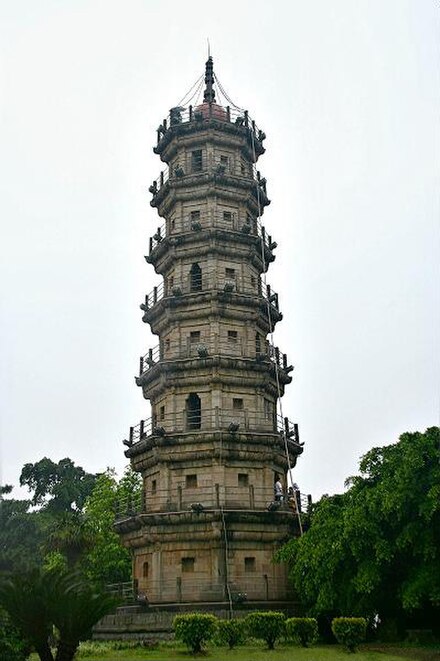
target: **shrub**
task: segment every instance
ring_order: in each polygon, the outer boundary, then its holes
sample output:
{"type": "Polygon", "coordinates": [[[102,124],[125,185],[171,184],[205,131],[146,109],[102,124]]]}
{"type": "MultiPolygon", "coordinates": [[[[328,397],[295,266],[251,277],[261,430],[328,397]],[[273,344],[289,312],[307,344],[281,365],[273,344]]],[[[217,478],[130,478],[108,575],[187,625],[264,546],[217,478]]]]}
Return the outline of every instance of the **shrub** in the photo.
{"type": "Polygon", "coordinates": [[[18,631],[12,626],[8,618],[0,611],[0,659],[4,659],[10,661],[25,661],[29,655],[28,647],[18,631]]]}
{"type": "Polygon", "coordinates": [[[250,634],[257,639],[263,639],[267,644],[269,649],[274,649],[275,641],[285,634],[285,617],[283,613],[271,611],[266,611],[262,612],[254,612],[249,614],[246,618],[246,624],[250,634]]]}
{"type": "Polygon", "coordinates": [[[218,620],[218,637],[221,644],[228,645],[230,650],[243,642],[246,637],[245,632],[244,621],[241,619],[232,619],[228,620],[218,620]]]}
{"type": "Polygon", "coordinates": [[[363,618],[347,618],[341,617],[332,619],[332,630],[337,642],[343,645],[351,652],[355,652],[358,645],[365,640],[366,634],[366,620],[363,618]]]}
{"type": "Polygon", "coordinates": [[[174,618],[173,625],[175,633],[175,637],[185,643],[193,653],[201,652],[203,645],[212,639],[217,629],[217,620],[215,616],[209,614],[193,613],[189,614],[178,615],[174,618]]]}
{"type": "Polygon", "coordinates": [[[285,623],[287,636],[304,647],[314,644],[318,638],[318,627],[317,620],[313,618],[288,618],[285,623]]]}

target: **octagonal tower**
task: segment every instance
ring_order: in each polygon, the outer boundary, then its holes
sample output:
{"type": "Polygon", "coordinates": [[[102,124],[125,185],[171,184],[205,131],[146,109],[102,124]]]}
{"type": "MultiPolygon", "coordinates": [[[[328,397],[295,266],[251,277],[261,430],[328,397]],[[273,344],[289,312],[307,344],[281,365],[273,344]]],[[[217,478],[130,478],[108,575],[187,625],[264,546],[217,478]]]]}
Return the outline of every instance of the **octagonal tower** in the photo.
{"type": "Polygon", "coordinates": [[[166,166],[150,187],[152,205],[164,221],[149,241],[148,262],[161,279],[142,304],[143,320],[159,340],[141,359],[136,382],[151,405],[151,417],[131,428],[125,454],[143,478],[143,501],[119,513],[116,525],[124,544],[133,551],[133,576],[151,604],[217,602],[245,598],[249,601],[281,602],[289,599],[285,568],[272,562],[275,549],[297,530],[297,520],[289,508],[273,500],[275,476],[287,474],[302,451],[297,427],[279,415],[277,404],[291,378],[287,357],[271,343],[273,328],[282,318],[277,295],[266,282],[266,273],[276,246],[260,221],[268,200],[265,180],[256,169],[265,137],[245,111],[216,103],[212,57],[207,58],[203,101],[193,106],[173,108],[158,130],[155,152],[166,166]]]}

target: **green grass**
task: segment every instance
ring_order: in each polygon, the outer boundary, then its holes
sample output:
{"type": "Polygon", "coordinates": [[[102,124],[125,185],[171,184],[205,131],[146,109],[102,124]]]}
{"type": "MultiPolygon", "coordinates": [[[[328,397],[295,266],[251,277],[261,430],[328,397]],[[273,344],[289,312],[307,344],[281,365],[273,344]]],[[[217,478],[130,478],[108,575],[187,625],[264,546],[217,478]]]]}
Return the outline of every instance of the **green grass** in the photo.
{"type": "MultiPolygon", "coordinates": [[[[440,661],[440,648],[422,648],[413,646],[383,645],[365,645],[353,656],[338,646],[315,646],[305,649],[297,646],[280,644],[272,651],[265,649],[263,645],[247,645],[231,650],[221,647],[210,646],[206,653],[197,657],[192,656],[184,647],[174,643],[161,643],[157,649],[146,649],[140,648],[116,650],[111,648],[113,644],[85,643],[82,651],[90,653],[85,654],[81,653],[76,657],[78,661],[84,660],[91,661],[128,661],[138,659],[145,661],[171,661],[175,660],[188,661],[195,658],[210,661],[404,661],[440,661]]],[[[32,654],[31,661],[37,661],[38,657],[32,654]]]]}

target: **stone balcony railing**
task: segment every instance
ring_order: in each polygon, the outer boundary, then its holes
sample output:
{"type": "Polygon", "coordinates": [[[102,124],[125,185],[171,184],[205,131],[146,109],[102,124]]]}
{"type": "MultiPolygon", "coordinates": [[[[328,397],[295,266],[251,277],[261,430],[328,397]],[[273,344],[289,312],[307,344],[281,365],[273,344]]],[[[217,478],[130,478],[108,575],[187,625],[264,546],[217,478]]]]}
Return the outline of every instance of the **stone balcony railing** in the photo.
{"type": "Polygon", "coordinates": [[[273,485],[259,486],[248,484],[241,486],[233,486],[217,484],[187,487],[184,483],[178,484],[173,483],[172,488],[164,489],[149,486],[146,490],[133,496],[128,496],[118,501],[116,505],[116,521],[142,514],[167,513],[189,513],[200,514],[209,510],[240,511],[255,511],[268,512],[287,511],[293,514],[310,512],[312,497],[297,491],[292,494],[284,493],[281,500],[274,500],[273,485]]]}
{"type": "Polygon", "coordinates": [[[196,272],[189,273],[181,279],[174,277],[168,279],[166,288],[163,283],[154,287],[152,291],[148,293],[140,307],[144,311],[144,322],[148,321],[145,314],[164,298],[178,298],[183,296],[209,292],[223,292],[227,294],[242,294],[246,296],[258,296],[263,304],[267,305],[278,321],[280,317],[278,294],[274,292],[270,285],[263,283],[260,277],[235,273],[230,278],[213,270],[207,271],[201,269],[196,272]]]}
{"type": "Polygon", "coordinates": [[[123,442],[129,449],[134,444],[150,437],[156,437],[160,438],[171,437],[175,434],[194,434],[218,431],[227,432],[233,438],[243,433],[278,435],[280,441],[286,438],[297,454],[303,451],[299,439],[298,425],[279,415],[265,414],[243,409],[229,409],[217,407],[209,409],[201,407],[197,409],[175,411],[171,413],[164,412],[162,416],[154,416],[140,421],[137,425],[130,427],[129,438],[123,442]]]}
{"type": "MultiPolygon", "coordinates": [[[[173,237],[179,237],[183,234],[191,234],[195,236],[201,231],[215,229],[257,237],[262,242],[264,250],[272,253],[278,245],[267,232],[259,219],[254,219],[237,212],[219,211],[212,212],[193,212],[183,218],[171,217],[169,221],[160,226],[149,240],[149,255],[144,258],[149,262],[154,251],[163,244],[166,239],[173,237]]],[[[269,254],[269,261],[273,261],[269,254]]]]}
{"type": "Polygon", "coordinates": [[[214,122],[218,126],[231,133],[245,136],[252,151],[257,156],[265,152],[262,144],[266,137],[265,133],[259,128],[249,115],[248,111],[227,106],[223,107],[215,103],[205,103],[194,107],[190,105],[186,107],[176,107],[171,109],[168,116],[164,118],[157,130],[157,145],[154,149],[155,153],[160,153],[169,142],[175,134],[202,129],[214,122]]]}
{"type": "Polygon", "coordinates": [[[210,356],[220,356],[228,358],[242,358],[263,362],[268,361],[286,374],[293,370],[293,366],[288,364],[287,355],[280,352],[278,348],[266,343],[262,346],[254,342],[251,346],[235,335],[227,338],[221,338],[212,333],[206,336],[197,334],[194,338],[188,337],[184,340],[165,340],[148,351],[145,355],[140,357],[139,378],[157,364],[168,361],[182,360],[194,358],[206,358],[210,356]]]}
{"type": "Polygon", "coordinates": [[[178,163],[164,169],[148,188],[152,196],[151,206],[155,207],[159,205],[168,189],[172,185],[176,187],[204,183],[207,177],[225,181],[240,188],[250,189],[254,192],[257,204],[262,207],[267,206],[270,202],[267,193],[267,180],[260,173],[254,164],[243,164],[240,160],[231,158],[224,162],[221,157],[213,156],[207,156],[198,163],[178,163]]]}
{"type": "MultiPolygon", "coordinates": [[[[215,581],[208,574],[201,575],[197,572],[182,574],[178,576],[162,576],[161,578],[147,577],[120,584],[113,584],[106,586],[108,591],[118,597],[124,604],[156,604],[165,602],[170,603],[201,602],[215,602],[219,603],[232,601],[234,609],[239,608],[248,601],[269,601],[290,600],[295,597],[291,584],[283,577],[275,577],[269,574],[245,573],[230,576],[227,584],[224,576],[219,576],[215,581]]],[[[105,617],[93,630],[98,633],[103,623],[108,625],[105,617]]]]}

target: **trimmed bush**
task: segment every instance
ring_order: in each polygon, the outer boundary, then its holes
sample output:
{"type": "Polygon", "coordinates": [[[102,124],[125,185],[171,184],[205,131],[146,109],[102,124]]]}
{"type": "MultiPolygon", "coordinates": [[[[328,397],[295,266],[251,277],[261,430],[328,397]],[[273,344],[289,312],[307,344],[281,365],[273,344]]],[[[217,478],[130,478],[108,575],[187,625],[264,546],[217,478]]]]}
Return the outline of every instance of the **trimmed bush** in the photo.
{"type": "Polygon", "coordinates": [[[228,645],[229,649],[232,649],[236,646],[244,642],[246,636],[244,619],[232,619],[228,620],[218,620],[218,638],[220,643],[224,645],[228,645]]]}
{"type": "Polygon", "coordinates": [[[318,638],[318,624],[316,619],[312,618],[288,618],[285,623],[287,636],[304,647],[314,644],[318,638]]]}
{"type": "Polygon", "coordinates": [[[216,632],[217,628],[217,618],[211,614],[193,613],[178,615],[174,618],[173,625],[175,633],[175,637],[183,642],[194,653],[198,653],[202,651],[204,645],[212,639],[216,632]]]}
{"type": "Polygon", "coordinates": [[[248,630],[251,636],[255,638],[264,640],[267,644],[269,649],[273,649],[276,641],[285,634],[285,617],[283,613],[273,611],[251,612],[245,619],[248,630]]]}
{"type": "Polygon", "coordinates": [[[341,617],[332,619],[332,631],[338,643],[342,644],[351,652],[355,652],[359,644],[365,640],[367,624],[365,618],[347,618],[341,617]]]}

